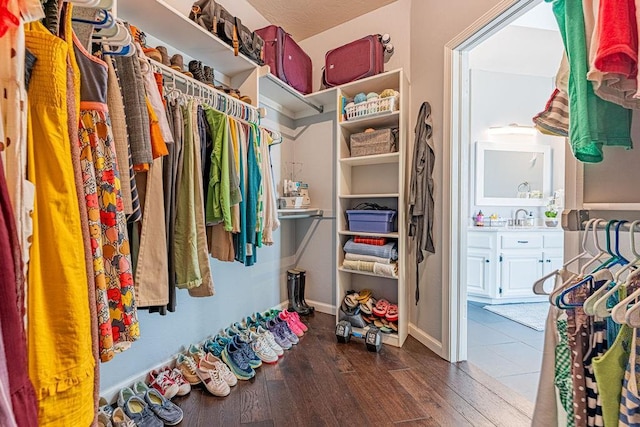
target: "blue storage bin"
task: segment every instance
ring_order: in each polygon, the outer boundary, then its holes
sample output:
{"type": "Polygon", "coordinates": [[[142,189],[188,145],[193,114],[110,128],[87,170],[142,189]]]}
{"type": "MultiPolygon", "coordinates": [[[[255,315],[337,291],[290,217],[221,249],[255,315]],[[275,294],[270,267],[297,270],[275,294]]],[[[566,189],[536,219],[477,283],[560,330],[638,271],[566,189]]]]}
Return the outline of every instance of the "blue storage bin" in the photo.
{"type": "Polygon", "coordinates": [[[349,226],[349,231],[358,232],[385,233],[395,232],[394,221],[396,214],[396,210],[346,210],[349,226]]]}

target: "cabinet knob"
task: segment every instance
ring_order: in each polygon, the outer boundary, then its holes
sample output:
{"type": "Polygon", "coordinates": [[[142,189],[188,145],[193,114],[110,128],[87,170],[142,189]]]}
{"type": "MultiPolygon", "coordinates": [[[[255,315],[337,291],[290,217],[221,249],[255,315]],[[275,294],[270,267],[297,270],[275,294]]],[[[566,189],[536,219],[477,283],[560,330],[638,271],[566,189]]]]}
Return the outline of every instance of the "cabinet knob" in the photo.
{"type": "Polygon", "coordinates": [[[525,240],[519,240],[516,242],[523,244],[529,243],[529,241],[525,240]]]}
{"type": "Polygon", "coordinates": [[[551,260],[549,259],[546,260],[547,263],[551,263],[551,260]]]}
{"type": "Polygon", "coordinates": [[[539,263],[543,263],[545,261],[543,260],[539,260],[539,263]]]}
{"type": "Polygon", "coordinates": [[[490,261],[491,260],[487,259],[486,258],[485,263],[490,263],[490,261]]]}

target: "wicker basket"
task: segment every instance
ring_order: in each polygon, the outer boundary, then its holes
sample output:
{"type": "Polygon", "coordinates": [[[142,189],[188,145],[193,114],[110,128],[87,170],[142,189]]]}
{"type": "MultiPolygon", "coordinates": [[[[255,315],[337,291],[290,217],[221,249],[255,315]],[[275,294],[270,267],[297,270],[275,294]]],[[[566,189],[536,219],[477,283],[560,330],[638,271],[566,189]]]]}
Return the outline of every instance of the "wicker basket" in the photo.
{"type": "Polygon", "coordinates": [[[354,134],[350,138],[350,149],[351,157],[355,157],[371,155],[391,153],[397,151],[397,141],[398,129],[393,129],[388,128],[373,131],[354,134]]]}
{"type": "Polygon", "coordinates": [[[360,119],[377,115],[392,113],[397,110],[398,99],[395,95],[390,97],[378,98],[353,105],[345,108],[346,118],[347,121],[360,119]]]}

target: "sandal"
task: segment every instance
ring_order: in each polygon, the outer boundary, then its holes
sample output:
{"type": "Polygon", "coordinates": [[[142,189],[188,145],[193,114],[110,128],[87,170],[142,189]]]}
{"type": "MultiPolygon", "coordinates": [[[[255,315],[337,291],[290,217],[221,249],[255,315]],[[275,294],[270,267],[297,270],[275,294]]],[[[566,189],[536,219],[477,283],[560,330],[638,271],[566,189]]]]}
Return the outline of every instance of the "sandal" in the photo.
{"type": "Polygon", "coordinates": [[[387,300],[383,299],[380,299],[372,310],[374,315],[378,317],[385,317],[386,314],[388,310],[390,304],[387,300]]]}
{"type": "Polygon", "coordinates": [[[379,328],[382,333],[384,333],[388,334],[393,332],[393,329],[389,327],[385,326],[384,326],[380,328],[379,328]]]}
{"type": "Polygon", "coordinates": [[[378,328],[383,328],[384,326],[380,320],[377,319],[373,321],[374,325],[378,328]]]}
{"type": "Polygon", "coordinates": [[[357,299],[359,295],[356,293],[346,295],[344,300],[347,306],[354,308],[359,304],[357,299]]]}
{"type": "Polygon", "coordinates": [[[386,320],[390,322],[397,322],[398,320],[398,306],[395,304],[390,304],[388,308],[387,312],[385,315],[386,320]]]}
{"type": "Polygon", "coordinates": [[[372,294],[372,291],[368,289],[364,289],[359,292],[359,296],[357,298],[360,303],[366,302],[367,300],[371,298],[372,294]]]}
{"type": "Polygon", "coordinates": [[[360,308],[363,313],[368,314],[372,314],[373,304],[372,299],[369,299],[365,302],[361,302],[360,304],[360,308]]]}
{"type": "Polygon", "coordinates": [[[395,332],[399,331],[398,330],[398,328],[397,323],[391,322],[390,321],[389,327],[395,332]]]}

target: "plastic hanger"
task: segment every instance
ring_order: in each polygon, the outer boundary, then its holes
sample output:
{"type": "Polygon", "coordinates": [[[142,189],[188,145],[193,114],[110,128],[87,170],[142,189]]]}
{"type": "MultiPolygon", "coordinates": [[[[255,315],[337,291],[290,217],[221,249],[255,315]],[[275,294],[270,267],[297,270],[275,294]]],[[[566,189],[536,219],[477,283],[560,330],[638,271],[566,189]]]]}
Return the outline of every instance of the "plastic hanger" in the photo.
{"type": "Polygon", "coordinates": [[[555,299],[556,306],[563,309],[579,307],[583,307],[583,302],[573,303],[566,301],[566,297],[573,292],[582,288],[588,286],[590,291],[593,291],[594,279],[593,273],[600,271],[603,267],[611,262],[615,259],[615,255],[611,249],[610,229],[615,220],[607,222],[606,230],[607,232],[607,246],[605,251],[600,247],[597,235],[597,225],[605,220],[598,220],[593,223],[592,233],[595,246],[600,252],[583,266],[579,274],[585,278],[576,283],[571,283],[567,286],[562,288],[555,299]],[[599,259],[607,254],[611,257],[603,264],[599,266],[589,274],[585,275],[591,265],[599,261],[599,259]]]}
{"type": "Polygon", "coordinates": [[[597,219],[592,219],[587,222],[585,228],[585,232],[583,235],[581,245],[582,252],[562,265],[561,269],[557,269],[534,282],[532,289],[536,295],[553,295],[553,290],[551,293],[547,293],[544,289],[544,283],[549,279],[561,274],[561,270],[565,270],[569,265],[587,255],[591,255],[586,248],[586,243],[589,234],[588,231],[591,225],[597,219]]]}
{"type": "Polygon", "coordinates": [[[75,5],[82,6],[80,7],[94,8],[98,6],[100,2],[100,0],[66,0],[66,1],[75,5]]]}
{"type": "MultiPolygon", "coordinates": [[[[601,258],[606,253],[600,246],[597,234],[597,224],[604,220],[597,218],[588,221],[585,227],[582,243],[583,252],[565,264],[566,265],[579,260],[588,255],[592,256],[591,257],[590,261],[601,258]],[[594,248],[597,252],[596,254],[592,254],[589,250],[587,245],[590,229],[592,229],[591,236],[592,234],[594,248]]],[[[564,290],[571,286],[575,281],[576,277],[584,276],[584,267],[579,273],[573,274],[564,282],[562,286],[556,287],[549,297],[549,300],[552,305],[556,305],[558,298],[562,292],[564,290]]]]}
{"type": "Polygon", "coordinates": [[[611,311],[607,306],[610,297],[616,294],[621,287],[625,286],[628,282],[621,279],[622,274],[635,266],[640,261],[640,257],[635,248],[635,238],[634,227],[639,221],[632,223],[630,229],[630,244],[632,252],[636,257],[632,263],[626,260],[619,250],[619,242],[620,238],[619,233],[620,227],[628,221],[619,221],[616,227],[616,236],[615,253],[619,263],[624,266],[616,272],[612,279],[607,281],[601,288],[597,290],[586,300],[583,308],[586,314],[591,315],[596,315],[603,318],[610,316],[611,311]],[[613,286],[609,286],[613,283],[613,286]]]}
{"type": "Polygon", "coordinates": [[[97,28],[102,29],[112,28],[116,23],[116,22],[112,14],[108,11],[104,9],[99,10],[103,16],[100,20],[96,21],[89,20],[77,18],[72,18],[72,22],[88,24],[92,25],[97,28]]]}

